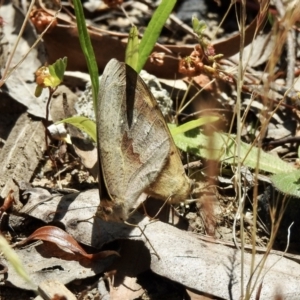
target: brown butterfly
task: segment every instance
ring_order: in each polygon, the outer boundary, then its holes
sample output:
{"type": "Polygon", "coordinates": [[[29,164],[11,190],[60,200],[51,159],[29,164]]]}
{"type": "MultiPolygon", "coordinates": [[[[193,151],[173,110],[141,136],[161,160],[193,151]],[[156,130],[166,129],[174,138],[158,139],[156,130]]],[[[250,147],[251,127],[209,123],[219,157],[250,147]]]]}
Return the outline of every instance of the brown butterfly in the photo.
{"type": "Polygon", "coordinates": [[[98,155],[104,183],[110,200],[104,201],[105,197],[101,194],[101,201],[102,217],[112,219],[108,216],[111,212],[117,219],[126,220],[129,211],[135,206],[140,195],[144,192],[158,199],[167,200],[171,203],[178,203],[188,198],[190,191],[190,181],[186,175],[178,152],[164,118],[155,99],[142,79],[130,66],[112,59],[106,66],[101,80],[97,108],[98,155]]]}

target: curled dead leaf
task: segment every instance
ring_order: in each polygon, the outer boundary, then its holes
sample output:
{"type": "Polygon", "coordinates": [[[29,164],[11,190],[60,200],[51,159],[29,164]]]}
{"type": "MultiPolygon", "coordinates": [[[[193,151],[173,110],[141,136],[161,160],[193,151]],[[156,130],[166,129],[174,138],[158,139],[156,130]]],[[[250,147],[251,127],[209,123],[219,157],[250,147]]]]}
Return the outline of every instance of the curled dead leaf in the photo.
{"type": "Polygon", "coordinates": [[[50,242],[54,243],[61,248],[65,249],[75,254],[79,254],[84,257],[88,259],[93,260],[103,259],[111,255],[115,255],[119,256],[118,252],[114,251],[103,251],[93,254],[89,254],[85,252],[85,251],[72,236],[67,233],[61,229],[57,227],[53,226],[45,226],[38,229],[27,238],[21,242],[17,243],[17,245],[23,245],[33,240],[41,240],[50,242]]]}

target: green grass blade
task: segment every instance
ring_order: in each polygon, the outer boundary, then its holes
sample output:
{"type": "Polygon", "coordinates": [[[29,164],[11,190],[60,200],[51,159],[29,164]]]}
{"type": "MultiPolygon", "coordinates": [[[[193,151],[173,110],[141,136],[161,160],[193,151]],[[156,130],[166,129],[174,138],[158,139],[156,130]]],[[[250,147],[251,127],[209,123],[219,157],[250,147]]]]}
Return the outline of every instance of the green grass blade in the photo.
{"type": "Polygon", "coordinates": [[[0,249],[3,254],[13,267],[19,276],[21,277],[31,285],[34,286],[34,285],[31,281],[29,276],[16,252],[10,246],[3,236],[0,235],[0,249]]]}
{"type": "Polygon", "coordinates": [[[157,41],[163,27],[165,23],[172,11],[176,3],[176,0],[162,0],[161,4],[158,7],[154,13],[149,24],[148,25],[139,46],[139,62],[136,70],[138,74],[142,69],[148,58],[154,46],[157,41]]]}
{"type": "Polygon", "coordinates": [[[94,52],[88,32],[86,26],[82,5],[80,0],[73,0],[75,12],[77,25],[78,29],[80,44],[86,60],[89,72],[91,79],[92,87],[93,101],[94,109],[96,112],[96,106],[98,94],[99,86],[98,72],[98,68],[94,52]]]}
{"type": "Polygon", "coordinates": [[[170,129],[172,136],[177,135],[175,134],[183,133],[196,128],[219,120],[219,117],[215,116],[207,116],[205,117],[201,117],[195,120],[190,121],[183,124],[177,127],[172,128],[170,129]]]}

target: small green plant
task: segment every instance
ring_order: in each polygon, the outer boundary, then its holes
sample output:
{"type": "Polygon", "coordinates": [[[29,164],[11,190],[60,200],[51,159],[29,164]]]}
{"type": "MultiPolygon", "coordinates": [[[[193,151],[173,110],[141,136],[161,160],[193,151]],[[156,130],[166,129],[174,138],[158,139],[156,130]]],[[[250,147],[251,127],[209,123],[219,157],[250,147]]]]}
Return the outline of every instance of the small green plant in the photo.
{"type": "MultiPolygon", "coordinates": [[[[48,66],[44,66],[40,68],[36,71],[36,80],[37,86],[35,92],[35,96],[38,97],[41,95],[43,89],[46,88],[49,90],[49,94],[48,99],[46,106],[46,115],[45,119],[47,124],[49,117],[49,108],[53,93],[54,93],[63,80],[63,79],[67,64],[67,58],[66,57],[57,60],[54,64],[48,66]]],[[[45,134],[46,148],[48,148],[47,131],[45,129],[45,134]]]]}
{"type": "Polygon", "coordinates": [[[67,64],[67,59],[65,56],[63,59],[59,59],[54,63],[53,64],[48,66],[44,66],[40,68],[36,71],[36,78],[37,86],[35,92],[35,96],[38,97],[41,95],[42,89],[47,88],[49,89],[50,94],[52,94],[57,88],[61,83],[63,79],[67,64]]]}

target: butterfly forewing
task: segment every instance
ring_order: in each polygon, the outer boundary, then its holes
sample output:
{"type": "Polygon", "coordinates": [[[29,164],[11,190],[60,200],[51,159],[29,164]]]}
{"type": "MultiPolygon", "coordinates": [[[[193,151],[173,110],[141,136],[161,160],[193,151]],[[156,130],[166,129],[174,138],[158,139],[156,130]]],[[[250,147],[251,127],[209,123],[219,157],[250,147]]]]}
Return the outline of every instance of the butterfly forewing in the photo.
{"type": "Polygon", "coordinates": [[[133,207],[137,199],[140,195],[149,185],[153,183],[163,168],[167,160],[170,149],[170,138],[163,118],[155,100],[142,80],[132,68],[114,59],[107,64],[101,80],[97,108],[97,126],[98,134],[99,154],[101,162],[102,173],[106,186],[108,192],[112,200],[127,207],[133,207]]]}

